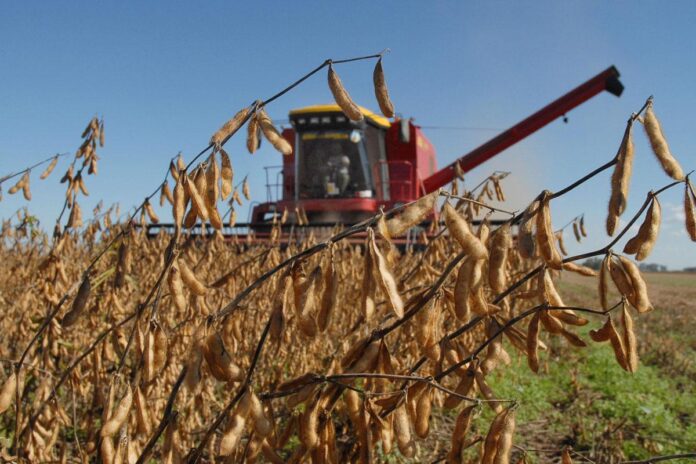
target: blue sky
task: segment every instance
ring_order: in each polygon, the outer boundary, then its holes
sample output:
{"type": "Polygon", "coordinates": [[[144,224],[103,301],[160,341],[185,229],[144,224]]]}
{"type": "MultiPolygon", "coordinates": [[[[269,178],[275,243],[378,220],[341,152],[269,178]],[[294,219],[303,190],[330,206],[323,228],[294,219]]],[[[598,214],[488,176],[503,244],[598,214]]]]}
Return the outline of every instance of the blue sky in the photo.
{"type": "MultiPolygon", "coordinates": [[[[568,125],[558,120],[467,175],[473,184],[496,168],[514,171],[506,182],[512,208],[520,208],[543,188],[558,189],[614,156],[627,118],[651,93],[672,150],[687,171],[696,168],[692,140],[696,127],[693,111],[696,103],[696,2],[546,2],[418,2],[412,1],[294,2],[5,2],[0,15],[0,176],[55,153],[76,150],[84,124],[96,113],[106,120],[107,145],[102,149],[99,176],[86,180],[91,194],[84,206],[118,201],[125,210],[137,204],[161,181],[168,159],[181,150],[187,158],[205,146],[211,134],[232,114],[255,99],[270,96],[325,59],[350,57],[391,49],[383,64],[397,111],[423,125],[505,129],[612,64],[618,66],[626,89],[621,99],[603,93],[570,113],[568,125]]],[[[571,253],[597,248],[608,240],[603,230],[610,172],[553,204],[554,223],[559,227],[578,214],[585,212],[591,235],[583,244],[569,246],[571,253]]],[[[665,215],[661,236],[650,260],[677,268],[696,265],[696,248],[688,241],[680,218],[681,190],[661,196],[665,215]]],[[[657,165],[641,131],[635,131],[637,155],[628,212],[638,209],[648,190],[670,182],[657,165]]],[[[263,166],[278,164],[280,156],[266,145],[254,156],[246,154],[240,139],[229,143],[237,179],[249,174],[254,200],[265,200],[263,166]]],[[[437,148],[440,167],[495,135],[493,130],[425,130],[437,148]]],[[[63,160],[50,180],[39,182],[37,172],[33,177],[31,210],[50,228],[59,210],[64,189],[57,181],[68,164],[63,160]]],[[[268,107],[272,118],[284,119],[291,108],[332,100],[322,73],[268,107]]],[[[343,65],[337,70],[356,101],[376,109],[371,83],[372,62],[343,65]]],[[[26,202],[6,194],[0,205],[0,217],[7,217],[26,202]]]]}

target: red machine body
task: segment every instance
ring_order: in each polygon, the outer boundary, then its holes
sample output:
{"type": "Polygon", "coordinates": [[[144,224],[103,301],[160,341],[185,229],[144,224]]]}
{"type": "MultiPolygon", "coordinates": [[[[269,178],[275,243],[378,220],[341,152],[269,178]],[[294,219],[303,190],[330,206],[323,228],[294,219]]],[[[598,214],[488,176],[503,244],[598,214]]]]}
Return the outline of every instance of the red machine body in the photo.
{"type": "Polygon", "coordinates": [[[382,208],[388,209],[396,205],[412,201],[449,183],[456,177],[455,168],[457,163],[463,172],[467,172],[579,105],[605,90],[619,97],[623,90],[618,70],[612,66],[441,170],[437,170],[436,152],[432,144],[417,125],[407,119],[396,119],[392,121],[361,108],[365,119],[358,123],[350,122],[336,105],[317,105],[290,111],[290,121],[293,127],[283,131],[283,135],[294,147],[293,155],[285,156],[277,174],[282,177],[282,182],[273,183],[267,176],[268,201],[254,207],[250,221],[253,229],[276,220],[287,210],[289,223],[299,223],[298,215],[305,214],[311,225],[352,224],[375,214],[382,208]]]}

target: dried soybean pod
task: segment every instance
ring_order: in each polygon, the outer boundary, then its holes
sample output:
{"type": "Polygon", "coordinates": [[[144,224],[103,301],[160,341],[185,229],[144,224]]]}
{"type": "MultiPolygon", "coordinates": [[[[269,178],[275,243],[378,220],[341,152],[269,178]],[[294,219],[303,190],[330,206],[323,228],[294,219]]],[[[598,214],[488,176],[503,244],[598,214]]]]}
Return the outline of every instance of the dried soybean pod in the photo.
{"type": "Polygon", "coordinates": [[[221,165],[220,175],[221,179],[221,197],[224,201],[231,193],[233,188],[233,170],[231,162],[229,156],[225,150],[220,149],[221,165]]]}
{"type": "Polygon", "coordinates": [[[577,221],[574,221],[572,224],[573,232],[577,242],[581,242],[581,235],[580,235],[577,221]]]}
{"type": "Polygon", "coordinates": [[[692,194],[693,190],[690,182],[686,182],[685,185],[684,208],[686,229],[691,240],[696,242],[696,197],[692,194]]]}
{"type": "Polygon", "coordinates": [[[663,169],[669,176],[676,180],[684,180],[684,175],[683,170],[677,161],[672,155],[667,142],[662,131],[660,123],[653,110],[653,103],[651,99],[647,105],[644,115],[643,120],[644,127],[654,153],[655,154],[663,169]]]}
{"type": "Polygon", "coordinates": [[[259,109],[257,113],[257,118],[262,132],[265,138],[272,144],[275,149],[284,155],[292,155],[292,146],[278,131],[273,124],[270,118],[263,109],[259,109]]]}
{"type": "MultiPolygon", "coordinates": [[[[240,367],[233,362],[227,350],[224,345],[222,338],[218,332],[214,331],[207,338],[203,347],[203,355],[213,376],[218,380],[225,382],[239,381],[244,375],[240,367]]],[[[248,402],[251,399],[247,398],[248,402]]]]}
{"type": "Polygon", "coordinates": [[[515,428],[516,423],[515,418],[515,407],[510,407],[506,415],[504,423],[497,446],[497,449],[494,462],[496,464],[509,464],[510,458],[510,454],[512,447],[515,428]]]}
{"type": "Polygon", "coordinates": [[[558,245],[558,247],[563,256],[567,256],[568,254],[567,250],[566,250],[563,238],[563,231],[559,229],[554,235],[558,245]]]}
{"type": "Polygon", "coordinates": [[[618,256],[620,261],[626,274],[629,279],[632,290],[632,298],[628,301],[641,313],[651,311],[653,307],[649,300],[646,284],[637,265],[630,260],[622,256],[618,256]]]}
{"type": "Polygon", "coordinates": [[[172,194],[172,193],[167,182],[165,181],[162,185],[160,191],[160,198],[159,202],[161,207],[165,205],[164,204],[165,200],[169,202],[172,206],[174,202],[174,200],[172,194]]]}
{"type": "Polygon", "coordinates": [[[443,209],[446,225],[451,235],[460,245],[465,253],[473,259],[477,260],[488,258],[488,252],[485,247],[481,242],[471,231],[465,219],[458,214],[454,208],[449,203],[445,203],[443,209]]]}
{"type": "Polygon", "coordinates": [[[623,251],[628,254],[636,254],[636,260],[641,261],[647,257],[651,251],[656,241],[659,231],[661,219],[661,209],[660,204],[656,196],[651,193],[652,199],[651,203],[645,218],[639,229],[637,235],[630,239],[626,244],[623,251]]]}
{"type": "Polygon", "coordinates": [[[593,277],[598,275],[597,271],[588,267],[577,264],[573,262],[564,262],[563,265],[563,270],[572,271],[584,276],[588,276],[593,277]]]}
{"type": "Polygon", "coordinates": [[[469,320],[471,313],[471,306],[469,301],[471,276],[472,276],[473,272],[474,261],[467,258],[459,268],[454,290],[454,307],[456,317],[461,321],[465,322],[469,320]]]}
{"type": "Polygon", "coordinates": [[[374,259],[368,245],[365,249],[365,258],[363,272],[363,278],[361,288],[361,312],[365,319],[365,320],[369,320],[375,312],[375,302],[376,282],[373,277],[374,267],[374,259]]]}
{"type": "Polygon", "coordinates": [[[634,296],[634,290],[629,277],[624,268],[620,260],[614,257],[611,257],[609,263],[610,274],[615,285],[621,294],[632,301],[634,296]]]}
{"type": "Polygon", "coordinates": [[[173,303],[179,312],[185,312],[187,304],[183,289],[183,282],[181,277],[181,273],[175,261],[171,267],[168,276],[168,286],[173,303]]]}
{"type": "Polygon", "coordinates": [[[539,205],[538,201],[533,201],[527,208],[524,213],[518,229],[517,244],[517,248],[520,255],[521,256],[528,259],[534,257],[536,250],[536,243],[532,231],[533,226],[535,222],[534,218],[538,211],[539,205]]]}
{"type": "Polygon", "coordinates": [[[147,437],[150,435],[152,427],[147,402],[140,388],[136,386],[134,398],[136,412],[137,434],[147,437]]]}
{"type": "MultiPolygon", "coordinates": [[[[208,218],[208,213],[205,202],[203,198],[197,188],[196,182],[190,179],[189,176],[184,175],[183,178],[184,184],[186,191],[191,199],[192,204],[192,208],[195,208],[196,215],[201,218],[202,221],[206,221],[208,218]]],[[[202,174],[200,169],[196,175],[196,181],[202,174]]]]}
{"type": "Polygon", "coordinates": [[[184,218],[184,214],[186,206],[186,199],[185,188],[183,184],[183,178],[187,177],[184,171],[182,174],[177,180],[174,190],[174,195],[172,207],[173,207],[173,216],[175,224],[176,229],[179,230],[182,224],[184,218]]]}
{"type": "Polygon", "coordinates": [[[69,312],[65,314],[61,322],[62,327],[68,327],[74,324],[79,318],[85,308],[91,292],[91,284],[88,275],[85,275],[79,288],[71,308],[69,312]]]}
{"type": "Polygon", "coordinates": [[[632,123],[633,119],[631,118],[628,123],[617,157],[617,162],[611,178],[611,194],[609,202],[606,226],[607,232],[610,236],[614,234],[616,226],[618,222],[618,218],[625,210],[627,203],[627,199],[634,155],[634,145],[632,137],[632,123]]]}
{"type": "Polygon", "coordinates": [[[630,370],[627,357],[626,348],[622,339],[615,327],[612,320],[609,327],[609,341],[610,341],[618,363],[625,370],[630,372],[630,370]]]}
{"type": "Polygon", "coordinates": [[[382,64],[382,59],[380,56],[375,66],[373,73],[373,80],[375,93],[381,112],[385,117],[390,118],[394,116],[394,107],[390,99],[387,86],[385,80],[382,64]]]}
{"type": "Polygon", "coordinates": [[[527,356],[529,367],[533,372],[537,373],[539,369],[538,352],[540,321],[540,313],[538,310],[533,316],[528,326],[527,341],[527,356]]]}
{"type": "Polygon", "coordinates": [[[405,206],[401,213],[387,220],[386,225],[390,237],[394,238],[402,235],[410,229],[424,221],[429,214],[431,214],[441,190],[436,191],[424,196],[412,203],[405,206]]]}
{"type": "Polygon", "coordinates": [[[319,444],[318,424],[319,416],[322,404],[319,394],[315,394],[314,398],[306,404],[305,410],[300,419],[300,442],[310,451],[316,448],[319,444]]]}
{"type": "Polygon", "coordinates": [[[273,430],[273,425],[266,415],[261,402],[257,396],[251,391],[248,392],[249,398],[249,409],[251,417],[254,422],[254,429],[259,436],[266,437],[270,435],[273,430]]]}
{"type": "Polygon", "coordinates": [[[12,374],[6,379],[0,391],[0,415],[4,413],[10,406],[15,398],[16,394],[17,381],[16,372],[13,370],[12,374]]]}
{"type": "MultiPolygon", "coordinates": [[[[470,364],[468,369],[465,370],[461,377],[461,378],[454,391],[459,395],[468,396],[473,388],[475,379],[475,372],[473,368],[473,364],[470,364]]],[[[451,409],[459,405],[459,403],[464,399],[456,395],[449,395],[445,401],[444,406],[446,408],[451,409]]]]}
{"type": "Polygon", "coordinates": [[[587,234],[584,222],[584,215],[580,217],[579,226],[580,232],[583,237],[587,237],[587,234]]]}
{"type": "Polygon", "coordinates": [[[601,306],[606,312],[609,308],[608,297],[609,286],[608,288],[608,283],[610,271],[609,269],[610,261],[610,255],[607,254],[601,263],[598,281],[598,292],[601,306]]]}
{"type": "Polygon", "coordinates": [[[491,240],[491,244],[489,266],[489,283],[492,290],[496,293],[500,293],[507,287],[506,271],[507,257],[508,251],[512,245],[512,239],[510,231],[510,224],[506,223],[496,231],[491,240]]]}
{"type": "Polygon", "coordinates": [[[629,372],[634,373],[637,371],[638,365],[638,361],[637,342],[633,326],[633,321],[625,302],[622,306],[622,320],[624,332],[623,335],[623,343],[626,353],[626,362],[629,372]]]}
{"type": "Polygon", "coordinates": [[[329,62],[328,75],[328,83],[331,91],[337,104],[350,120],[355,121],[362,121],[364,117],[360,109],[353,101],[343,85],[340,78],[334,70],[332,64],[329,62]]]}
{"type": "Polygon", "coordinates": [[[270,319],[269,335],[272,340],[278,343],[280,342],[285,323],[285,293],[291,290],[291,277],[287,274],[282,277],[278,286],[274,294],[270,319]]]}
{"type": "Polygon", "coordinates": [[[495,458],[499,448],[499,443],[501,436],[506,424],[506,418],[509,413],[510,409],[506,409],[500,411],[493,420],[489,428],[488,432],[484,441],[483,454],[481,458],[481,464],[492,464],[495,462],[495,458]]]}
{"type": "Polygon", "coordinates": [[[220,230],[222,229],[222,221],[216,207],[219,191],[220,170],[217,164],[214,154],[212,154],[208,159],[208,166],[205,175],[205,198],[204,198],[209,215],[209,219],[211,224],[215,229],[220,230]]]}
{"type": "Polygon", "coordinates": [[[219,444],[219,455],[224,456],[229,456],[237,446],[244,430],[247,416],[249,415],[250,405],[249,397],[247,392],[242,397],[236,406],[231,418],[228,420],[226,428],[222,435],[219,444]]]}
{"type": "Polygon", "coordinates": [[[604,325],[600,329],[596,330],[590,330],[589,334],[593,341],[597,342],[601,342],[608,341],[610,338],[611,327],[614,326],[610,316],[608,316],[604,325]]]}
{"type": "MultiPolygon", "coordinates": [[[[251,117],[247,125],[247,136],[246,143],[247,149],[250,154],[254,154],[259,147],[260,139],[260,131],[261,131],[258,119],[258,113],[255,112],[251,117]]],[[[257,108],[259,103],[257,100],[257,108]]]]}
{"type": "Polygon", "coordinates": [[[331,314],[335,304],[339,280],[336,275],[334,256],[334,247],[330,246],[326,265],[324,266],[323,285],[323,292],[321,298],[319,312],[317,316],[317,324],[319,331],[323,332],[327,329],[331,319],[331,314]]]}
{"type": "MultiPolygon", "coordinates": [[[[543,286],[545,295],[547,300],[551,306],[556,306],[561,307],[566,306],[556,289],[548,269],[544,269],[539,275],[540,280],[542,280],[539,286],[543,286]]],[[[552,312],[555,316],[556,311],[552,312]]]]}
{"type": "Polygon", "coordinates": [[[475,409],[476,409],[476,405],[473,405],[466,407],[458,414],[452,435],[451,442],[451,449],[447,456],[447,464],[458,464],[462,462],[461,453],[465,437],[469,430],[475,409]]]}
{"type": "Polygon", "coordinates": [[[541,256],[550,268],[558,270],[562,268],[562,259],[557,250],[552,229],[552,225],[549,205],[550,191],[544,191],[540,202],[539,211],[536,216],[536,244],[541,256]]]}
{"type": "Polygon", "coordinates": [[[26,173],[24,174],[16,184],[15,184],[7,190],[9,194],[12,195],[16,193],[22,188],[25,181],[25,179],[26,173]]]}
{"type": "Polygon", "coordinates": [[[239,129],[250,113],[250,108],[247,107],[239,111],[216,132],[213,135],[210,140],[210,144],[216,148],[220,147],[239,129]]]}
{"type": "Polygon", "coordinates": [[[419,395],[416,401],[415,428],[414,426],[416,434],[421,438],[426,438],[429,433],[429,427],[432,404],[432,387],[426,384],[424,391],[419,395]]]}
{"type": "Polygon", "coordinates": [[[44,171],[42,173],[40,176],[40,179],[43,180],[45,179],[51,174],[55,167],[57,163],[58,159],[58,155],[56,155],[51,161],[44,171]]]}
{"type": "Polygon", "coordinates": [[[147,198],[143,204],[143,209],[147,214],[150,220],[153,224],[157,224],[159,221],[159,219],[154,210],[151,204],[147,198]]]}
{"type": "Polygon", "coordinates": [[[30,189],[30,181],[28,176],[26,180],[22,185],[23,195],[25,199],[25,200],[30,201],[32,197],[30,189]]]}
{"type": "Polygon", "coordinates": [[[373,256],[374,263],[379,277],[378,282],[383,292],[386,296],[392,310],[399,319],[403,318],[404,312],[404,304],[398,292],[397,284],[391,272],[388,267],[385,259],[376,244],[373,230],[369,227],[368,231],[369,251],[373,256]]]}
{"type": "Polygon", "coordinates": [[[397,443],[399,450],[404,457],[408,458],[412,458],[415,454],[416,449],[414,441],[411,434],[411,426],[405,403],[403,403],[397,407],[394,412],[394,426],[397,443]]]}
{"type": "Polygon", "coordinates": [[[181,274],[181,277],[184,283],[189,289],[193,293],[197,295],[202,296],[207,294],[207,290],[206,286],[202,283],[198,279],[193,272],[188,266],[185,261],[186,260],[177,259],[177,266],[181,274]]]}
{"type": "Polygon", "coordinates": [[[130,411],[132,404],[132,390],[130,386],[128,386],[126,393],[108,419],[101,428],[100,435],[103,438],[112,436],[119,430],[126,420],[130,411]]]}

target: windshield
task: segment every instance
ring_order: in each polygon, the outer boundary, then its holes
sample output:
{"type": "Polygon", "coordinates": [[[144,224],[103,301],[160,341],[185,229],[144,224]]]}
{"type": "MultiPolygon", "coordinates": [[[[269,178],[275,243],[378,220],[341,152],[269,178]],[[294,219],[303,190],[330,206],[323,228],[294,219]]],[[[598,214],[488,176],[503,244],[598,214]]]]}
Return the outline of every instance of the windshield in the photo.
{"type": "Polygon", "coordinates": [[[372,188],[366,163],[362,137],[354,137],[357,143],[351,140],[351,133],[347,131],[319,131],[298,133],[299,154],[297,158],[297,171],[298,193],[299,198],[318,198],[341,197],[372,196],[372,188]]]}

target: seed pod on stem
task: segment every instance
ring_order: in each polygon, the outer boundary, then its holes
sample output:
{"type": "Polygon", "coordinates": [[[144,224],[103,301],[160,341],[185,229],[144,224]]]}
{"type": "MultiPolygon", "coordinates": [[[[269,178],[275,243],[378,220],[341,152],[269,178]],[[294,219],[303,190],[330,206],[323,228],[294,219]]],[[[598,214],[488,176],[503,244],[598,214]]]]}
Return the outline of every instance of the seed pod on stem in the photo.
{"type": "Polygon", "coordinates": [[[617,157],[617,162],[611,178],[611,194],[608,209],[608,215],[606,223],[607,232],[610,236],[614,234],[616,226],[618,222],[618,218],[624,211],[626,207],[630,180],[634,155],[634,145],[632,137],[632,118],[628,123],[617,157]]]}
{"type": "Polygon", "coordinates": [[[411,425],[405,403],[403,403],[394,410],[394,426],[397,443],[399,450],[404,457],[411,458],[415,455],[416,448],[415,443],[411,434],[411,425]]]}
{"type": "Polygon", "coordinates": [[[457,417],[451,439],[451,449],[447,456],[447,464],[458,464],[462,462],[462,458],[461,453],[465,437],[469,430],[474,413],[476,409],[476,405],[464,407],[457,417]]]}
{"type": "Polygon", "coordinates": [[[58,159],[58,155],[56,155],[51,161],[44,171],[42,173],[40,176],[40,179],[43,180],[45,179],[51,174],[55,167],[57,163],[58,159]]]}
{"type": "Polygon", "coordinates": [[[111,437],[119,430],[126,420],[130,411],[132,404],[132,390],[129,385],[126,391],[126,393],[112,413],[102,427],[100,433],[100,437],[111,437]]]}
{"type": "Polygon", "coordinates": [[[164,182],[161,187],[160,192],[160,207],[164,206],[164,204],[165,200],[169,202],[172,206],[174,202],[174,200],[172,194],[172,193],[167,182],[164,182]]]}
{"type": "Polygon", "coordinates": [[[399,214],[387,220],[386,225],[389,236],[393,238],[400,236],[407,232],[408,230],[424,221],[428,215],[432,213],[440,191],[436,191],[424,196],[412,203],[407,205],[399,214]]]}
{"type": "Polygon", "coordinates": [[[388,267],[385,259],[379,249],[375,241],[374,233],[372,229],[368,228],[369,253],[372,254],[378,278],[378,283],[386,296],[390,306],[397,318],[403,318],[404,312],[404,304],[398,292],[396,281],[388,267]]]}
{"type": "Polygon", "coordinates": [[[684,175],[683,170],[677,161],[672,155],[666,140],[663,134],[660,123],[653,110],[653,103],[651,99],[647,105],[644,115],[643,120],[644,127],[654,153],[655,154],[663,169],[669,176],[676,180],[684,180],[684,175]]]}
{"type": "Polygon", "coordinates": [[[632,290],[631,294],[626,296],[629,297],[629,302],[641,313],[651,311],[653,307],[649,300],[646,283],[641,274],[637,265],[630,260],[622,256],[619,256],[619,260],[628,279],[632,290]]]}
{"type": "Polygon", "coordinates": [[[518,229],[517,242],[517,248],[520,255],[521,256],[528,259],[534,257],[536,250],[536,245],[532,230],[535,223],[535,215],[538,214],[539,206],[539,202],[534,200],[527,208],[524,213],[518,229]]]}
{"type": "Polygon", "coordinates": [[[280,133],[273,124],[270,118],[262,108],[257,111],[256,117],[264,137],[271,143],[276,150],[286,156],[292,154],[292,146],[280,133]]]}
{"type": "Polygon", "coordinates": [[[609,308],[608,297],[608,293],[609,289],[608,285],[610,273],[609,267],[610,261],[610,255],[607,254],[601,262],[599,275],[598,282],[598,293],[600,301],[601,306],[606,312],[609,308]]]}
{"type": "Polygon", "coordinates": [[[364,119],[364,117],[361,111],[351,98],[342,83],[340,78],[334,70],[332,64],[329,62],[328,75],[328,83],[331,91],[337,104],[350,120],[355,121],[360,121],[364,119]]]}
{"type": "Polygon", "coordinates": [[[541,256],[550,268],[558,270],[562,268],[562,260],[556,246],[552,229],[552,225],[549,204],[551,192],[545,191],[540,200],[540,204],[539,211],[536,216],[536,244],[541,256]]]}
{"type": "Polygon", "coordinates": [[[175,261],[172,265],[169,271],[167,282],[171,297],[174,304],[178,311],[182,313],[186,310],[187,304],[183,289],[183,283],[180,271],[175,261]]]}
{"type": "Polygon", "coordinates": [[[538,352],[540,321],[540,313],[538,310],[533,316],[529,323],[527,337],[527,355],[529,367],[533,372],[537,373],[539,369],[538,352]]]}
{"type": "Polygon", "coordinates": [[[173,218],[177,232],[180,231],[183,222],[186,205],[186,197],[185,188],[183,184],[183,178],[187,177],[186,173],[182,171],[182,175],[178,178],[174,188],[172,205],[173,209],[173,218]]]}
{"type": "Polygon", "coordinates": [[[207,294],[207,289],[205,285],[197,278],[192,270],[191,270],[183,259],[177,259],[177,267],[179,268],[183,282],[188,287],[190,291],[196,295],[202,296],[207,294]]]}
{"type": "Polygon", "coordinates": [[[394,107],[390,99],[387,86],[385,80],[382,64],[382,58],[380,57],[375,66],[373,73],[373,80],[375,93],[381,112],[385,117],[390,118],[394,116],[394,107]]]}
{"type": "Polygon", "coordinates": [[[623,343],[626,353],[626,361],[629,372],[634,373],[637,371],[638,365],[638,359],[637,342],[633,326],[633,321],[625,302],[622,306],[622,320],[624,332],[623,335],[623,343]]]}
{"type": "Polygon", "coordinates": [[[208,218],[208,212],[205,203],[196,186],[194,180],[190,179],[189,176],[182,176],[184,180],[184,184],[187,195],[191,200],[191,208],[184,221],[184,226],[188,228],[192,227],[195,223],[197,217],[200,217],[202,221],[206,221],[208,218]]]}
{"type": "Polygon", "coordinates": [[[445,203],[443,210],[447,227],[451,235],[455,238],[462,248],[465,253],[473,259],[484,259],[488,257],[488,252],[481,242],[476,236],[472,234],[468,224],[465,219],[461,217],[449,203],[445,203]]]}
{"type": "Polygon", "coordinates": [[[626,244],[623,251],[628,254],[636,254],[636,259],[640,261],[644,260],[650,253],[657,239],[661,220],[661,208],[657,197],[651,194],[652,198],[651,203],[645,218],[639,229],[637,235],[630,239],[626,244]]]}
{"type": "Polygon", "coordinates": [[[238,130],[249,115],[250,110],[248,107],[239,111],[216,132],[213,135],[210,140],[210,144],[217,148],[219,148],[238,130]]]}
{"type": "Polygon", "coordinates": [[[69,327],[75,323],[83,312],[85,308],[91,292],[91,284],[88,275],[85,275],[80,286],[70,311],[64,315],[61,324],[64,327],[69,327]]]}
{"type": "Polygon", "coordinates": [[[684,209],[685,215],[685,221],[686,229],[691,240],[696,242],[696,195],[694,195],[693,187],[688,180],[685,184],[684,209]]]}
{"type": "MultiPolygon", "coordinates": [[[[247,149],[250,154],[253,154],[259,147],[260,142],[261,130],[256,111],[251,117],[247,125],[247,138],[246,143],[247,149]]],[[[261,102],[257,101],[257,105],[261,102]]]]}
{"type": "Polygon", "coordinates": [[[496,293],[501,293],[507,286],[506,272],[507,257],[508,251],[512,245],[512,239],[510,231],[510,226],[507,222],[497,230],[491,239],[490,248],[489,273],[489,283],[492,290],[496,293]]]}

